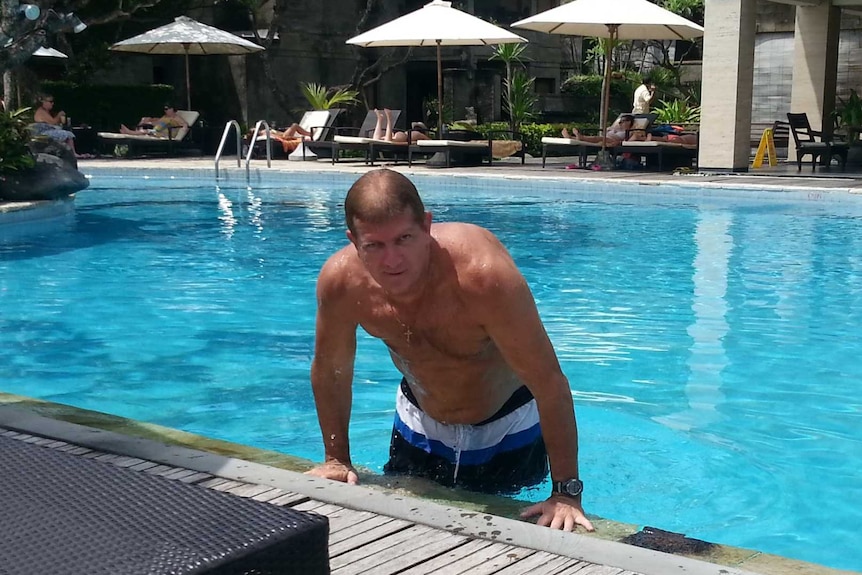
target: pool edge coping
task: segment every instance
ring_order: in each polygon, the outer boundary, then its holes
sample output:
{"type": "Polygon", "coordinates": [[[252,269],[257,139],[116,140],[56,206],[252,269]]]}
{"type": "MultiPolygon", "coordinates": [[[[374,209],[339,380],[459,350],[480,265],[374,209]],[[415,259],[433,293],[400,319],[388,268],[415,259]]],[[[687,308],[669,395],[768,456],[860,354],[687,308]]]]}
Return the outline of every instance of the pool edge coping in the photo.
{"type": "MultiPolygon", "coordinates": [[[[49,437],[90,448],[211,474],[241,482],[268,485],[304,495],[323,502],[376,513],[429,526],[433,528],[546,552],[595,564],[620,568],[644,575],[665,575],[675,573],[689,575],[756,575],[756,572],[679,555],[674,555],[576,533],[567,533],[504,517],[443,504],[376,487],[352,486],[254,462],[182,446],[170,445],[156,441],[37,415],[13,404],[0,404],[0,425],[25,433],[49,437]]],[[[839,570],[782,557],[792,562],[810,566],[825,573],[843,573],[839,570]]]]}

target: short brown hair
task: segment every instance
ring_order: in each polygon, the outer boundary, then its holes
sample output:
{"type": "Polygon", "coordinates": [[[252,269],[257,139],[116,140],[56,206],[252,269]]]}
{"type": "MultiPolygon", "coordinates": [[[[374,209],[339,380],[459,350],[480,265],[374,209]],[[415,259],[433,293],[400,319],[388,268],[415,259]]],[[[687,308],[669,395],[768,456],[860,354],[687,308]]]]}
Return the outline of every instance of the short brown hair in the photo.
{"type": "Polygon", "coordinates": [[[398,172],[384,168],[368,172],[355,181],[349,190],[345,202],[345,218],[348,229],[355,234],[355,220],[372,223],[382,223],[407,211],[413,216],[417,223],[423,223],[425,214],[425,207],[414,184],[405,176],[398,172]]]}

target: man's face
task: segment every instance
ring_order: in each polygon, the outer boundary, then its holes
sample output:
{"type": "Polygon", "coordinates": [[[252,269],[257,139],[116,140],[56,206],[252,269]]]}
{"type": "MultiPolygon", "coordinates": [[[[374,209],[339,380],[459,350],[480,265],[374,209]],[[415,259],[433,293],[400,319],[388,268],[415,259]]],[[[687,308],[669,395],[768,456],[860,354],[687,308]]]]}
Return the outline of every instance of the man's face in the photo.
{"type": "Polygon", "coordinates": [[[175,116],[176,112],[177,111],[173,108],[165,105],[164,110],[164,114],[169,117],[175,116]]]}
{"type": "Polygon", "coordinates": [[[427,269],[431,239],[430,233],[431,221],[431,212],[426,213],[422,223],[416,222],[410,212],[406,210],[384,223],[376,224],[355,220],[354,225],[356,233],[347,232],[348,239],[353,243],[361,260],[371,276],[385,291],[393,295],[408,295],[413,290],[418,288],[427,269]]]}

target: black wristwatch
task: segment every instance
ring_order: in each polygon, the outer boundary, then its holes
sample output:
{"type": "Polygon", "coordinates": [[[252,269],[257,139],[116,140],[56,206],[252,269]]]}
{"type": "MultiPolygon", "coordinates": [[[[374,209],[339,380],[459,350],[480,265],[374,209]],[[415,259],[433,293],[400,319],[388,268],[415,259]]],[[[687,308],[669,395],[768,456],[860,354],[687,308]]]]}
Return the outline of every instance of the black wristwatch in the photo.
{"type": "Polygon", "coordinates": [[[577,497],[581,495],[583,491],[583,482],[577,478],[573,478],[562,481],[554,481],[552,485],[552,494],[558,494],[570,497],[577,497]]]}

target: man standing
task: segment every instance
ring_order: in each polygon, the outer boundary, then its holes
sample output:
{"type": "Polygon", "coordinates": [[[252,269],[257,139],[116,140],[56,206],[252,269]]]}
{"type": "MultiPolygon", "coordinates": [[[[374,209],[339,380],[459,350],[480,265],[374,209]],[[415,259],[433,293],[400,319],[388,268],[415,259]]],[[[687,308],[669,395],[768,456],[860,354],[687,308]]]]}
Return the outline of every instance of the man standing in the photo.
{"type": "Polygon", "coordinates": [[[486,229],[463,223],[433,224],[413,183],[399,172],[383,169],[367,172],[352,185],[345,201],[348,245],[330,257],[318,275],[316,340],[311,380],[325,447],[325,461],[310,474],[354,484],[359,480],[351,461],[348,435],[357,327],[384,341],[403,379],[396,395],[396,408],[387,473],[419,475],[447,485],[491,492],[510,492],[545,480],[549,458],[554,488],[550,498],[523,511],[522,517],[539,516],[538,524],[571,531],[577,525],[594,530],[582,509],[578,462],[578,440],[571,391],[541,321],[527,283],[498,239],[486,229]]]}
{"type": "Polygon", "coordinates": [[[656,87],[649,77],[644,77],[640,86],[634,91],[633,106],[632,114],[645,114],[649,113],[651,104],[655,96],[656,87]]]}

